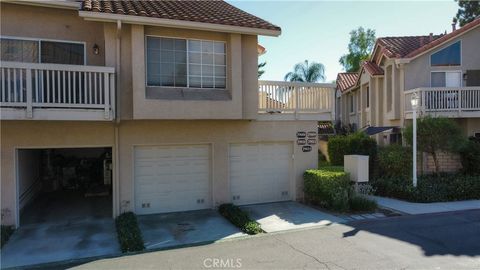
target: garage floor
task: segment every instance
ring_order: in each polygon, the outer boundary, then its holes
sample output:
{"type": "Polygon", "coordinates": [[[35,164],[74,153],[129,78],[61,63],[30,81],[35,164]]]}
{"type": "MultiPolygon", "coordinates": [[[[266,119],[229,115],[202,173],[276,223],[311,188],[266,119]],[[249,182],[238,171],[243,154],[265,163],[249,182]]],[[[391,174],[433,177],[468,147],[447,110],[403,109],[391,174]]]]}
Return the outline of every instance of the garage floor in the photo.
{"type": "Polygon", "coordinates": [[[83,198],[79,193],[62,191],[62,193],[52,193],[47,196],[41,196],[26,208],[21,217],[21,225],[14,233],[1,251],[1,268],[29,265],[80,258],[120,253],[114,221],[111,217],[111,197],[99,197],[83,198]]]}
{"type": "Polygon", "coordinates": [[[337,223],[346,222],[343,219],[317,210],[296,202],[284,202],[260,204],[244,206],[240,207],[244,210],[249,213],[250,217],[259,223],[264,231],[269,232],[275,232],[319,226],[329,225],[333,223],[337,223]]]}
{"type": "Polygon", "coordinates": [[[245,236],[242,232],[223,217],[216,210],[202,210],[198,211],[194,211],[174,213],[138,216],[139,226],[142,232],[146,249],[157,249],[175,246],[188,245],[198,243],[205,243],[242,236],[245,236]]]}

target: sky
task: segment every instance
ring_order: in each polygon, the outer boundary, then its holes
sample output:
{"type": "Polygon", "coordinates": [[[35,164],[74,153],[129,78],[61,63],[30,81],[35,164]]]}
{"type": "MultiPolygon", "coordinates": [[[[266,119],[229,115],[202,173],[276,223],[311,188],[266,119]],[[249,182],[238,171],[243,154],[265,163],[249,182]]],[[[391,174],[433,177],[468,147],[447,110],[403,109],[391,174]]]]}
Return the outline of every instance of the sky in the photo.
{"type": "Polygon", "coordinates": [[[361,26],[375,30],[377,37],[394,36],[427,35],[431,33],[438,34],[452,31],[451,22],[456,13],[458,6],[454,0],[432,1],[274,1],[230,0],[228,2],[241,9],[268,21],[282,28],[282,34],[278,37],[259,37],[259,43],[266,48],[267,53],[259,57],[259,62],[267,62],[262,80],[283,80],[285,74],[293,69],[294,64],[307,60],[322,63],[325,67],[326,82],[330,82],[336,79],[337,73],[344,71],[337,60],[347,52],[350,31],[361,26]]]}

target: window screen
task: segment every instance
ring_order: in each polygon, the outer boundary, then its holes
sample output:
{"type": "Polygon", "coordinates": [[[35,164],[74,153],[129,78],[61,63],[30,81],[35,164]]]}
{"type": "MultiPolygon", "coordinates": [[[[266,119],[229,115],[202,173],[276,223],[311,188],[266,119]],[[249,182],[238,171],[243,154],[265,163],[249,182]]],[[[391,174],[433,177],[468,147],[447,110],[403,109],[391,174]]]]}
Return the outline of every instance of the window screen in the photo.
{"type": "Polygon", "coordinates": [[[445,87],[446,85],[446,77],[445,72],[432,72],[431,75],[431,87],[445,87]]]}
{"type": "Polygon", "coordinates": [[[431,55],[431,66],[459,66],[461,63],[461,46],[460,41],[459,41],[431,55]]]}
{"type": "Polygon", "coordinates": [[[38,41],[25,40],[13,39],[2,38],[0,41],[0,46],[1,50],[0,59],[3,61],[21,62],[38,63],[39,59],[38,54],[38,41]]]}
{"type": "Polygon", "coordinates": [[[192,40],[152,37],[147,37],[147,85],[152,86],[182,87],[199,88],[213,88],[224,89],[226,86],[226,50],[224,42],[200,40],[192,40]]]}
{"type": "Polygon", "coordinates": [[[65,64],[76,65],[84,65],[84,45],[77,43],[56,42],[50,41],[41,41],[41,63],[65,64]]]}

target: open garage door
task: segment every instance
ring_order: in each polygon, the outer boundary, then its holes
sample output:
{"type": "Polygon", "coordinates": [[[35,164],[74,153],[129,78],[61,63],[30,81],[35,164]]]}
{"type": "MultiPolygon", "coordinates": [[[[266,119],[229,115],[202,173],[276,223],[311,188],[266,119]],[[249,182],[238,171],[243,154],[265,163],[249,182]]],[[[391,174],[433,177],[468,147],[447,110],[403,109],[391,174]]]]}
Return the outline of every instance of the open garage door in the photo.
{"type": "Polygon", "coordinates": [[[168,146],[147,146],[135,147],[134,160],[135,180],[135,209],[137,214],[150,214],[204,209],[212,206],[211,200],[210,183],[211,176],[210,145],[170,145],[168,146]]]}
{"type": "Polygon", "coordinates": [[[230,147],[229,161],[230,165],[230,184],[233,203],[239,205],[291,200],[292,158],[292,147],[291,143],[245,143],[243,144],[232,144],[230,147]]]}

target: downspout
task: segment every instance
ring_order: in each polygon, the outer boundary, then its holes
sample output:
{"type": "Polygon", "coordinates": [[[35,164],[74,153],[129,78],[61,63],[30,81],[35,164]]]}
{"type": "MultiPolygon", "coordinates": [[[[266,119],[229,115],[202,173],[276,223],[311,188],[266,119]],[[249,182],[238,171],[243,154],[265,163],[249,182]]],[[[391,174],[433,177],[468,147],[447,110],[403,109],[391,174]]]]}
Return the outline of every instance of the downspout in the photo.
{"type": "Polygon", "coordinates": [[[114,133],[114,137],[115,157],[114,155],[115,163],[115,171],[114,200],[114,209],[113,213],[114,217],[118,216],[121,212],[120,205],[120,182],[119,178],[120,174],[119,170],[120,166],[119,149],[119,132],[121,103],[120,100],[120,86],[121,78],[120,74],[121,68],[121,36],[122,24],[120,20],[117,20],[116,46],[116,56],[115,67],[117,75],[116,78],[116,92],[115,99],[116,109],[115,114],[114,133]]]}

